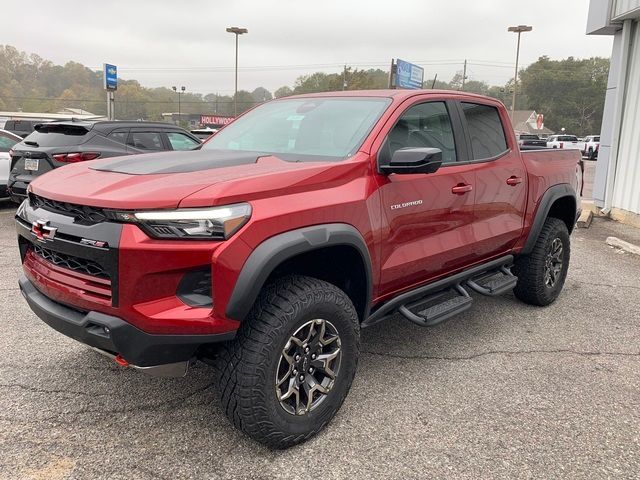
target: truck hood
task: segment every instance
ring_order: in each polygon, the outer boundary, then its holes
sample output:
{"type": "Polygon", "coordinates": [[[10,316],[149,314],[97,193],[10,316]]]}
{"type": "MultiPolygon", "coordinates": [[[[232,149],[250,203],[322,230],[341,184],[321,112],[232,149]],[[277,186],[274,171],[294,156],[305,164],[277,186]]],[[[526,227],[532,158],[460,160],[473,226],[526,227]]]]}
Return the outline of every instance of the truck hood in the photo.
{"type": "Polygon", "coordinates": [[[290,191],[308,188],[323,182],[335,182],[343,175],[342,168],[337,168],[342,172],[329,172],[343,164],[353,162],[305,162],[285,161],[274,156],[251,152],[212,150],[201,150],[185,152],[167,152],[111,158],[68,165],[54,170],[38,178],[31,183],[30,190],[37,195],[64,202],[107,208],[126,209],[175,208],[179,206],[207,206],[226,203],[240,197],[245,201],[264,195],[275,190],[290,191]]]}

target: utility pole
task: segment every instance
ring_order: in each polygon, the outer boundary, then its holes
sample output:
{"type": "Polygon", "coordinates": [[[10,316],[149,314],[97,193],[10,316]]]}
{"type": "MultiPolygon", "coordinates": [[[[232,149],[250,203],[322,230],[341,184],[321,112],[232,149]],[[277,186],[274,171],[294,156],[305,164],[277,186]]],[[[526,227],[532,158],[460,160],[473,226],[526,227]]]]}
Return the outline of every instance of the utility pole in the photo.
{"type": "Polygon", "coordinates": [[[525,25],[519,25],[512,27],[508,27],[508,32],[513,32],[518,34],[516,56],[515,70],[514,77],[513,93],[511,111],[511,116],[513,120],[514,116],[516,102],[517,85],[518,71],[519,55],[520,45],[520,38],[522,32],[527,32],[532,31],[533,27],[525,25]]]}
{"type": "Polygon", "coordinates": [[[462,83],[461,90],[464,90],[465,84],[465,82],[467,78],[466,72],[467,70],[467,61],[465,58],[464,63],[462,80],[462,83]]]}
{"type": "Polygon", "coordinates": [[[342,89],[343,91],[347,89],[347,77],[346,79],[347,73],[347,67],[345,63],[343,73],[343,87],[342,89]]]}
{"type": "Polygon", "coordinates": [[[244,34],[249,32],[246,28],[230,27],[226,28],[226,32],[235,34],[235,73],[234,108],[234,116],[237,117],[237,104],[238,82],[238,39],[239,35],[244,34]]]}

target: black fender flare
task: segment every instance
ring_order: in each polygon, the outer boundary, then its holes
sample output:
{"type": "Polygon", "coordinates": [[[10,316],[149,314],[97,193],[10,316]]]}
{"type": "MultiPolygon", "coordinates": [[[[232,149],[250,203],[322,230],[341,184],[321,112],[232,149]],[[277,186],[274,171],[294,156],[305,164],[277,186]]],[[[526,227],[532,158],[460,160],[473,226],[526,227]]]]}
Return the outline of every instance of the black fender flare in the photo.
{"type": "Polygon", "coordinates": [[[574,224],[577,219],[578,198],[574,188],[569,184],[559,184],[549,188],[543,195],[540,201],[528,236],[525,244],[520,254],[529,254],[533,249],[546,219],[553,204],[557,200],[565,197],[569,197],[573,199],[576,206],[576,212],[574,212],[574,224]]]}
{"type": "Polygon", "coordinates": [[[258,245],[249,256],[245,262],[239,275],[226,308],[225,313],[228,318],[241,321],[246,318],[257,298],[267,279],[277,266],[288,259],[300,254],[327,247],[345,245],[352,246],[360,253],[365,269],[367,287],[364,318],[368,316],[373,286],[371,261],[367,245],[359,231],[351,225],[340,223],[333,223],[311,226],[285,232],[269,238],[258,245]]]}

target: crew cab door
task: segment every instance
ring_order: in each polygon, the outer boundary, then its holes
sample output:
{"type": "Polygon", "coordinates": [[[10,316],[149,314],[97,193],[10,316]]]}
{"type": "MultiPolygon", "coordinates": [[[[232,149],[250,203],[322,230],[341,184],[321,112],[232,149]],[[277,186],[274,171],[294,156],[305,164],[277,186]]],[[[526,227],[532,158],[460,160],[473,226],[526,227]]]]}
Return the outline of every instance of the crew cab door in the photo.
{"type": "Polygon", "coordinates": [[[474,244],[473,233],[473,221],[475,173],[472,166],[458,163],[466,159],[467,149],[455,103],[450,100],[433,100],[434,96],[424,96],[421,101],[419,96],[403,106],[388,120],[386,134],[377,155],[378,167],[388,161],[396,150],[406,147],[427,147],[441,149],[444,163],[436,172],[428,174],[392,174],[379,176],[382,213],[387,220],[381,244],[381,284],[378,292],[381,297],[444,274],[473,262],[476,255],[470,245],[474,244]]]}
{"type": "Polygon", "coordinates": [[[513,135],[507,135],[511,130],[508,126],[509,120],[504,109],[500,110],[497,104],[479,102],[459,102],[458,106],[470,155],[470,164],[475,165],[475,219],[473,224],[474,252],[480,260],[506,253],[510,250],[519,238],[522,231],[526,206],[527,190],[527,174],[520,152],[513,135]]]}

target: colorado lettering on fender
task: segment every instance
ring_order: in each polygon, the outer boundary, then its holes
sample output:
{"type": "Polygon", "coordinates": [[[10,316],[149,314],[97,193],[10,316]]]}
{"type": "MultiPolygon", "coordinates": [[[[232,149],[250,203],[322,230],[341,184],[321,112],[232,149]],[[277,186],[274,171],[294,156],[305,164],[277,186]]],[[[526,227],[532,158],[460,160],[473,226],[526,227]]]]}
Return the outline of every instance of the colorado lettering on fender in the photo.
{"type": "Polygon", "coordinates": [[[391,205],[389,209],[394,210],[405,208],[407,207],[421,205],[423,202],[423,200],[416,200],[412,201],[399,204],[391,205]]]}

